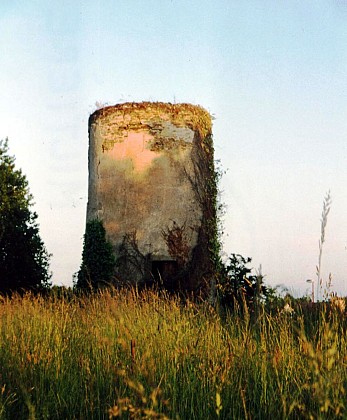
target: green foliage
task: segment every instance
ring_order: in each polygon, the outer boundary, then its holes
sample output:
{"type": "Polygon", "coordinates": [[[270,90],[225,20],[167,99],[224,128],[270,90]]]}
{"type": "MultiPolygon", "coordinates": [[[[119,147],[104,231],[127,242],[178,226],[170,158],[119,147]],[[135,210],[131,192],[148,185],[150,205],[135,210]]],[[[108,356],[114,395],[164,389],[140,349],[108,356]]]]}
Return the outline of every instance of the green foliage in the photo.
{"type": "Polygon", "coordinates": [[[214,155],[213,140],[211,133],[196,143],[193,158],[193,174],[185,173],[191,183],[202,213],[201,224],[198,233],[198,245],[195,249],[193,254],[192,263],[190,267],[190,277],[195,279],[196,287],[195,292],[206,297],[210,294],[210,290],[216,282],[222,268],[220,253],[221,253],[221,239],[220,218],[223,207],[219,203],[218,188],[218,184],[222,174],[219,163],[214,161],[213,157],[214,155]]]}
{"type": "Polygon", "coordinates": [[[77,275],[77,280],[75,287],[79,289],[95,289],[101,286],[109,285],[112,281],[114,273],[115,260],[111,244],[107,241],[105,230],[101,221],[97,219],[87,222],[82,255],[82,263],[79,271],[77,275]]]}
{"type": "Polygon", "coordinates": [[[39,230],[36,213],[31,211],[32,197],[28,188],[28,182],[20,170],[15,169],[15,158],[8,155],[8,140],[0,140],[0,292],[5,293],[12,291],[27,289],[37,290],[48,287],[50,278],[49,267],[49,255],[39,235],[39,230]]]}
{"type": "Polygon", "coordinates": [[[227,264],[224,264],[217,283],[217,294],[219,302],[225,306],[233,309],[236,307],[243,308],[245,304],[248,308],[254,307],[257,302],[264,301],[270,292],[263,283],[263,277],[260,273],[257,275],[251,275],[252,270],[246,266],[251,262],[251,258],[245,258],[238,254],[232,254],[227,264]]]}
{"type": "MultiPolygon", "coordinates": [[[[209,206],[212,210],[210,210],[211,215],[207,222],[207,228],[209,232],[209,242],[208,246],[209,248],[211,261],[215,272],[218,275],[223,269],[223,264],[221,259],[222,241],[221,237],[223,233],[222,224],[222,218],[224,211],[224,205],[219,200],[219,184],[223,174],[223,172],[220,161],[216,161],[210,164],[209,169],[211,176],[208,182],[208,192],[207,196],[210,203],[209,206]]],[[[212,149],[212,138],[208,140],[212,149]]]]}

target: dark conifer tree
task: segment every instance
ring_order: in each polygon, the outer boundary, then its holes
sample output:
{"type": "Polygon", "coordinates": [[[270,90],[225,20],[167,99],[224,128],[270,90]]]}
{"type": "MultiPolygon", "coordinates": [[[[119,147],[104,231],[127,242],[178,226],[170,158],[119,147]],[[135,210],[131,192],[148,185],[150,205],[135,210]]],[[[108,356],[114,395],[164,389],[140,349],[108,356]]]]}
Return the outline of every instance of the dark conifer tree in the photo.
{"type": "Polygon", "coordinates": [[[82,263],[79,271],[77,275],[77,281],[75,285],[76,289],[95,289],[101,286],[106,286],[112,284],[114,274],[115,260],[111,244],[106,240],[106,233],[102,223],[100,220],[95,219],[87,222],[82,255],[82,263]]]}
{"type": "Polygon", "coordinates": [[[0,140],[0,293],[7,293],[11,291],[34,290],[40,290],[50,286],[49,255],[39,235],[39,227],[37,221],[37,214],[29,209],[32,205],[32,197],[29,192],[28,183],[21,170],[15,169],[15,158],[8,155],[8,140],[0,140]]]}

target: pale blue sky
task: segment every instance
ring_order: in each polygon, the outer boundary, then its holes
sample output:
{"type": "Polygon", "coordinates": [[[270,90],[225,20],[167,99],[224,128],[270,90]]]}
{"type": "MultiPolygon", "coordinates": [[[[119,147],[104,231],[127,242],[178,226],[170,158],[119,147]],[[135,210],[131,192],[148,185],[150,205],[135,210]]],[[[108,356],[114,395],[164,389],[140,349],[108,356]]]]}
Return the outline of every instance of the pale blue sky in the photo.
{"type": "Polygon", "coordinates": [[[333,203],[328,222],[323,260],[324,277],[333,276],[333,290],[347,295],[347,141],[347,2],[343,0],[286,1],[194,0],[83,0],[53,2],[46,0],[2,0],[0,4],[1,39],[0,44],[0,138],[9,137],[11,152],[26,175],[35,200],[43,239],[52,254],[53,281],[58,284],[71,284],[72,274],[79,268],[84,230],[87,194],[88,115],[95,110],[95,101],[111,104],[127,101],[150,100],[201,104],[215,116],[214,133],[216,156],[227,171],[222,183],[222,200],[227,206],[224,245],[226,253],[234,252],[253,257],[253,267],[261,265],[270,285],[283,284],[301,294],[308,290],[305,280],[314,277],[318,254],[322,201],[326,192],[331,189],[333,203]]]}

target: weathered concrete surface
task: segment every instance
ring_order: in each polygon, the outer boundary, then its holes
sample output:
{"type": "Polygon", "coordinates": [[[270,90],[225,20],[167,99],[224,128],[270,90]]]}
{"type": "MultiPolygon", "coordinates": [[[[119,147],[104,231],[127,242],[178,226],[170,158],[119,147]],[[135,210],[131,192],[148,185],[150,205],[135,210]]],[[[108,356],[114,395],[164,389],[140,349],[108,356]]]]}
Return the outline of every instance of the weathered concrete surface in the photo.
{"type": "MultiPolygon", "coordinates": [[[[109,239],[113,245],[116,257],[125,235],[136,232],[138,251],[152,261],[177,259],[174,252],[168,248],[168,238],[163,232],[169,232],[173,225],[181,229],[188,260],[192,257],[192,252],[198,241],[198,235],[203,215],[203,209],[194,185],[195,167],[198,157],[197,150],[204,147],[204,139],[211,134],[211,117],[203,108],[186,104],[144,103],[127,103],[100,109],[90,116],[89,123],[89,194],[87,210],[87,220],[98,218],[102,220],[109,239]]],[[[213,154],[209,154],[210,158],[213,163],[213,154]]]]}

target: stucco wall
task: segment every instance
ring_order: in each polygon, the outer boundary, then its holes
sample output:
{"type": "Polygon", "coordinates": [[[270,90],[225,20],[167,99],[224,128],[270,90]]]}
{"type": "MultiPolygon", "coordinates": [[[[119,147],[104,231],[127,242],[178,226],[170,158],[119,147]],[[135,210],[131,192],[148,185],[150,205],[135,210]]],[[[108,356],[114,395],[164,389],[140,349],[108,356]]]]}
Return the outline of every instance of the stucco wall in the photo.
{"type": "Polygon", "coordinates": [[[151,260],[166,260],[175,259],[170,253],[163,232],[175,225],[184,228],[190,258],[198,240],[198,234],[203,214],[202,206],[194,187],[195,167],[198,158],[197,149],[203,147],[203,139],[211,134],[211,117],[203,108],[186,104],[142,103],[127,103],[101,109],[90,116],[89,123],[89,194],[87,212],[87,220],[98,218],[102,220],[109,239],[114,247],[116,255],[125,235],[135,232],[139,251],[144,255],[150,255],[151,260]]]}

